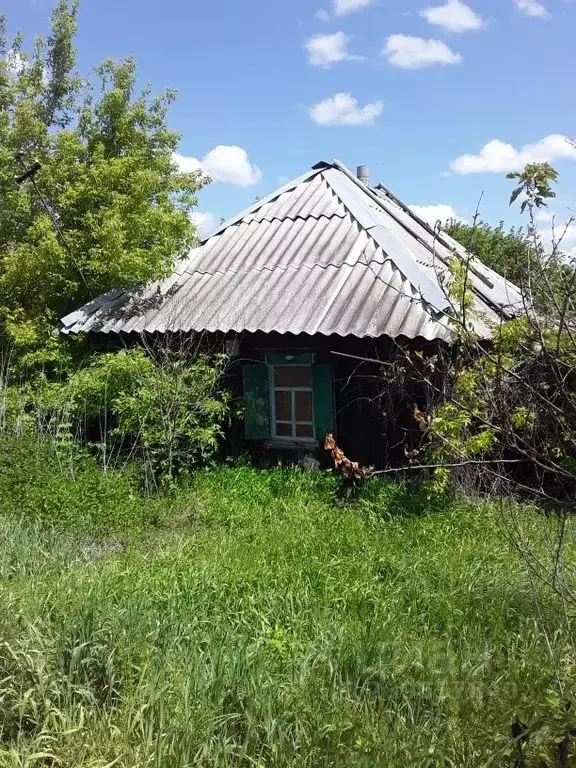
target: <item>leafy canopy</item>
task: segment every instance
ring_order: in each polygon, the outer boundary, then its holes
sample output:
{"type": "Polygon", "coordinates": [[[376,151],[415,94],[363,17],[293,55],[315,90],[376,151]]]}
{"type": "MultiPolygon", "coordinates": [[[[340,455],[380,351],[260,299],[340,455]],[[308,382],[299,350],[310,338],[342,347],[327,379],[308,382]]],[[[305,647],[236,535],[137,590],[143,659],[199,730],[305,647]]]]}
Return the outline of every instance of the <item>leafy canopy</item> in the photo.
{"type": "Polygon", "coordinates": [[[196,202],[195,194],[205,180],[199,173],[181,173],[172,160],[180,136],[167,127],[167,111],[176,94],[171,90],[153,97],[149,87],[137,93],[135,61],[105,61],[87,77],[77,75],[74,42],[77,27],[78,1],[60,0],[52,15],[52,28],[48,38],[37,38],[32,53],[25,52],[19,36],[8,46],[5,19],[0,20],[0,282],[0,340],[16,349],[21,361],[39,362],[57,353],[51,331],[58,318],[105,291],[160,277],[170,272],[174,261],[194,244],[194,230],[189,214],[196,202]],[[34,176],[18,183],[14,180],[36,162],[41,166],[34,176]]]}
{"type": "Polygon", "coordinates": [[[446,231],[472,254],[504,277],[519,285],[523,283],[527,274],[529,266],[534,257],[534,248],[523,229],[513,227],[507,232],[502,221],[496,228],[483,221],[473,225],[462,222],[452,221],[446,226],[446,231]]]}
{"type": "Polygon", "coordinates": [[[534,163],[526,165],[523,171],[519,171],[508,173],[506,178],[517,181],[517,185],[510,197],[511,206],[521,195],[525,195],[520,207],[523,213],[527,207],[534,207],[539,208],[548,206],[546,200],[554,198],[556,195],[550,184],[557,182],[558,172],[548,163],[534,163]]]}
{"type": "MultiPolygon", "coordinates": [[[[561,242],[553,243],[551,250],[546,250],[537,231],[534,212],[555,196],[550,185],[558,176],[547,164],[531,164],[520,173],[508,175],[519,183],[512,196],[528,214],[530,223],[527,238],[519,232],[504,233],[502,227],[495,230],[484,224],[476,228],[453,225],[451,234],[486,262],[517,282],[524,292],[524,302],[515,308],[515,317],[494,325],[490,344],[483,343],[468,332],[465,320],[466,302],[460,302],[461,313],[454,325],[460,341],[439,363],[441,387],[426,373],[420,378],[428,388],[431,413],[427,414],[427,450],[429,459],[444,464],[475,459],[493,461],[497,469],[484,469],[484,481],[489,480],[492,493],[497,481],[508,492],[517,492],[567,508],[567,498],[573,504],[576,475],[576,340],[574,333],[576,313],[576,280],[575,263],[561,253],[561,242]],[[498,465],[499,460],[518,462],[516,468],[505,473],[498,465]]],[[[472,291],[467,278],[463,289],[460,273],[456,272],[453,281],[459,294],[472,291]]],[[[448,468],[444,467],[436,473],[436,482],[446,485],[449,478],[448,468]]]]}

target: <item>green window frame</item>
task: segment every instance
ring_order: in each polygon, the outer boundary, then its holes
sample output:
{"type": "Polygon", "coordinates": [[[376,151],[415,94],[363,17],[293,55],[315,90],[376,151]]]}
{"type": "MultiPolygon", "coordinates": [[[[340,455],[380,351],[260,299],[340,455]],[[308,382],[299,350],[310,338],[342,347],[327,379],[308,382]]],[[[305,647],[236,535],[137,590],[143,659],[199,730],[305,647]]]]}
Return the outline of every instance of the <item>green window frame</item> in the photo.
{"type": "Polygon", "coordinates": [[[268,353],[264,362],[248,364],[243,367],[244,391],[244,414],[245,436],[247,440],[267,440],[281,444],[307,444],[322,443],[327,434],[335,432],[334,397],[334,369],[332,365],[315,363],[313,353],[268,353]],[[284,384],[273,377],[275,369],[286,367],[310,368],[311,376],[308,381],[284,384]],[[280,404],[283,413],[277,414],[276,392],[286,392],[280,404]],[[311,401],[307,398],[310,391],[312,395],[311,401]],[[284,425],[278,430],[278,424],[284,425]],[[278,415],[286,417],[278,419],[278,415]]]}
{"type": "Polygon", "coordinates": [[[262,440],[270,438],[270,417],[268,371],[267,365],[262,363],[244,365],[243,370],[244,396],[244,428],[246,440],[262,440]]]}
{"type": "Polygon", "coordinates": [[[296,440],[306,442],[315,442],[314,399],[313,373],[312,364],[286,363],[279,364],[269,364],[269,376],[271,419],[271,438],[278,440],[296,440]],[[308,370],[309,376],[309,384],[278,383],[277,378],[290,378],[289,374],[290,370],[297,370],[300,374],[308,370]],[[278,401],[283,400],[283,407],[289,413],[279,413],[278,401]],[[298,411],[309,409],[309,417],[298,414],[298,411]]]}

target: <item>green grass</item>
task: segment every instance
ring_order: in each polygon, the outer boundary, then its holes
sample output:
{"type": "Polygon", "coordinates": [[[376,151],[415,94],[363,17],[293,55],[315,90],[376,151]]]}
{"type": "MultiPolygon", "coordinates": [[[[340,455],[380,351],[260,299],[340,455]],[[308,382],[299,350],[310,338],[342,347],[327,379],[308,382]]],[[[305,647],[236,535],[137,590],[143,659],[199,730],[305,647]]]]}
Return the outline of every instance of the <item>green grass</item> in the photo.
{"type": "MultiPolygon", "coordinates": [[[[514,749],[509,726],[516,715],[530,727],[526,766],[546,765],[563,733],[553,692],[555,671],[535,611],[530,581],[502,530],[498,512],[480,504],[445,502],[435,509],[417,492],[392,483],[373,484],[353,505],[335,506],[333,477],[290,470],[259,471],[248,468],[225,468],[203,473],[170,503],[141,503],[136,525],[121,527],[107,542],[98,521],[113,516],[113,509],[90,513],[94,531],[72,525],[73,502],[57,529],[45,523],[57,516],[51,504],[48,515],[37,520],[29,500],[18,515],[16,494],[0,520],[0,766],[65,766],[70,768],[224,766],[513,766],[514,749]]],[[[551,634],[560,677],[569,686],[573,673],[568,639],[562,633],[554,602],[546,599],[542,621],[551,634]]],[[[105,505],[124,503],[112,494],[105,505]]],[[[76,498],[73,486],[62,497],[76,498]]]]}

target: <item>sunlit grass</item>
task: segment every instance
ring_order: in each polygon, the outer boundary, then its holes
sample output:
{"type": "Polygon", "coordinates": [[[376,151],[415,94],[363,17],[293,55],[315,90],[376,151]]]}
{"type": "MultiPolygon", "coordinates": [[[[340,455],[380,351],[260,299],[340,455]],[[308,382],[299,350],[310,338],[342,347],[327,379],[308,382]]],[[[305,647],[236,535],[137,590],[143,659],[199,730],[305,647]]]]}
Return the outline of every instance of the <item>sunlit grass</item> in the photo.
{"type": "Polygon", "coordinates": [[[156,527],[117,532],[108,541],[68,527],[55,529],[8,513],[0,519],[0,634],[0,765],[125,766],[377,766],[501,766],[515,753],[509,729],[515,716],[534,729],[532,756],[554,754],[557,703],[553,697],[555,673],[570,684],[572,659],[551,599],[544,603],[544,625],[536,624],[532,587],[500,524],[499,511],[477,504],[445,501],[432,504],[421,494],[394,484],[375,484],[350,506],[334,504],[335,480],[319,473],[227,467],[202,474],[164,510],[156,527]],[[554,669],[544,641],[543,628],[549,629],[559,665],[554,669]]]}

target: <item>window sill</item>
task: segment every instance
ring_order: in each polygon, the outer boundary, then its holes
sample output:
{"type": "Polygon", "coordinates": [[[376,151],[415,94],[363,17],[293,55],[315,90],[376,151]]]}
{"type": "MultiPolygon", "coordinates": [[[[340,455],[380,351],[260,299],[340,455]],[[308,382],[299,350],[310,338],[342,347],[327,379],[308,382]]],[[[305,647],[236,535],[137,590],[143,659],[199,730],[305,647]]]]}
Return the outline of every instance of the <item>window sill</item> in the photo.
{"type": "Polygon", "coordinates": [[[295,449],[295,448],[311,450],[316,449],[318,445],[317,441],[313,438],[290,438],[274,437],[267,440],[266,447],[273,448],[295,449]]]}

